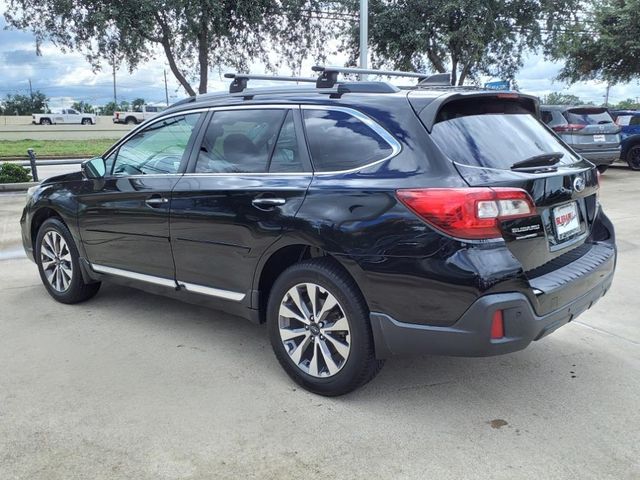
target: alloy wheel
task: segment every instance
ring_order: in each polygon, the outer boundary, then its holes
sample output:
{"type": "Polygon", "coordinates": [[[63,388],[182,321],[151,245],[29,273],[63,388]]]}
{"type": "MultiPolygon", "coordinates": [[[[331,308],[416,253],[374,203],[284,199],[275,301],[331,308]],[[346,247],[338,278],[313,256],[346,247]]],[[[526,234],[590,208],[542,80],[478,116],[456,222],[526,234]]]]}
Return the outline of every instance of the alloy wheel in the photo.
{"type": "Polygon", "coordinates": [[[51,287],[58,292],[65,292],[69,288],[73,275],[73,267],[71,253],[65,240],[56,230],[50,230],[43,235],[40,251],[40,258],[43,270],[46,278],[51,287]]]}
{"type": "Polygon", "coordinates": [[[351,347],[351,336],[349,322],[344,310],[334,295],[319,285],[312,283],[302,283],[294,286],[288,290],[281,302],[279,312],[279,333],[284,346],[290,358],[300,370],[314,377],[331,377],[340,371],[347,361],[351,347]]]}
{"type": "Polygon", "coordinates": [[[630,167],[635,170],[640,170],[640,146],[633,146],[630,150],[628,154],[628,162],[630,167]]]}

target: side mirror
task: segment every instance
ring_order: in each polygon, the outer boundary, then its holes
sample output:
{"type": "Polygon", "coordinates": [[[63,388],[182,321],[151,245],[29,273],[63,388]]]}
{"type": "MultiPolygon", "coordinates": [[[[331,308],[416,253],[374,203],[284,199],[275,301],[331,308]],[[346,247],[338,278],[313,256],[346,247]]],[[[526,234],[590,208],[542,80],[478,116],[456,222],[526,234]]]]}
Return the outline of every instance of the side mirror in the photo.
{"type": "Polygon", "coordinates": [[[100,157],[95,157],[85,161],[81,165],[81,170],[84,177],[88,179],[96,179],[103,178],[106,173],[106,167],[104,159],[100,157]]]}

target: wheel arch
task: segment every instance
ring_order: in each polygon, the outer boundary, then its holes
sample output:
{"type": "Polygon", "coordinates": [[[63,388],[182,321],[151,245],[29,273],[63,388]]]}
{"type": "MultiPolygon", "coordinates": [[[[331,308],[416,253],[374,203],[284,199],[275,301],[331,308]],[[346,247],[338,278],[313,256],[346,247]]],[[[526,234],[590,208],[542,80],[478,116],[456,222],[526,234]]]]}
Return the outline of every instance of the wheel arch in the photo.
{"type": "Polygon", "coordinates": [[[626,138],[622,143],[621,160],[626,161],[626,157],[629,150],[632,147],[640,144],[640,134],[636,134],[626,138]]]}
{"type": "Polygon", "coordinates": [[[53,208],[48,206],[41,207],[33,213],[30,228],[31,242],[33,248],[35,252],[35,245],[38,232],[42,225],[47,219],[52,218],[56,218],[60,220],[67,228],[69,228],[62,215],[58,211],[53,208]]]}
{"type": "Polygon", "coordinates": [[[329,259],[352,280],[362,294],[363,290],[358,280],[360,276],[355,270],[357,264],[346,261],[343,256],[330,253],[319,247],[304,243],[290,243],[273,246],[262,256],[254,274],[252,297],[252,307],[258,310],[258,321],[263,324],[266,320],[266,308],[271,289],[276,279],[289,267],[303,260],[314,258],[325,258],[329,259]]]}

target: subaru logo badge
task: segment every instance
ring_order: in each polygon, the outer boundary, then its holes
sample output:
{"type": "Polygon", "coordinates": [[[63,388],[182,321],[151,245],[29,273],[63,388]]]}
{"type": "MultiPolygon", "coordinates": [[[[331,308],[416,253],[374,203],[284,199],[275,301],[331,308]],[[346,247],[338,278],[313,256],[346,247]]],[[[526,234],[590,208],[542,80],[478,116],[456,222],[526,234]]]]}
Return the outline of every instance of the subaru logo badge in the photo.
{"type": "Polygon", "coordinates": [[[575,191],[579,193],[583,191],[585,188],[585,181],[583,177],[582,176],[578,176],[574,179],[573,183],[573,187],[575,191]]]}

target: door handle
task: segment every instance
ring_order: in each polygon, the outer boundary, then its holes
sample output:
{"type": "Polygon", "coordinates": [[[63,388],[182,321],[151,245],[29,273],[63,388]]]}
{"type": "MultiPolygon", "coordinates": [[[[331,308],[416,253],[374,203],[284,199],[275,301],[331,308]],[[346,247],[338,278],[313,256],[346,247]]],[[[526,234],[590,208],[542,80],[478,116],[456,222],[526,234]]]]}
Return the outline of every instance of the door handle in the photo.
{"type": "Polygon", "coordinates": [[[145,203],[149,206],[153,208],[160,206],[168,202],[168,199],[164,197],[158,196],[153,196],[145,200],[145,203]]]}
{"type": "Polygon", "coordinates": [[[286,199],[282,198],[266,197],[260,197],[252,200],[252,205],[260,209],[265,209],[272,208],[278,206],[284,205],[286,203],[286,199]]]}

